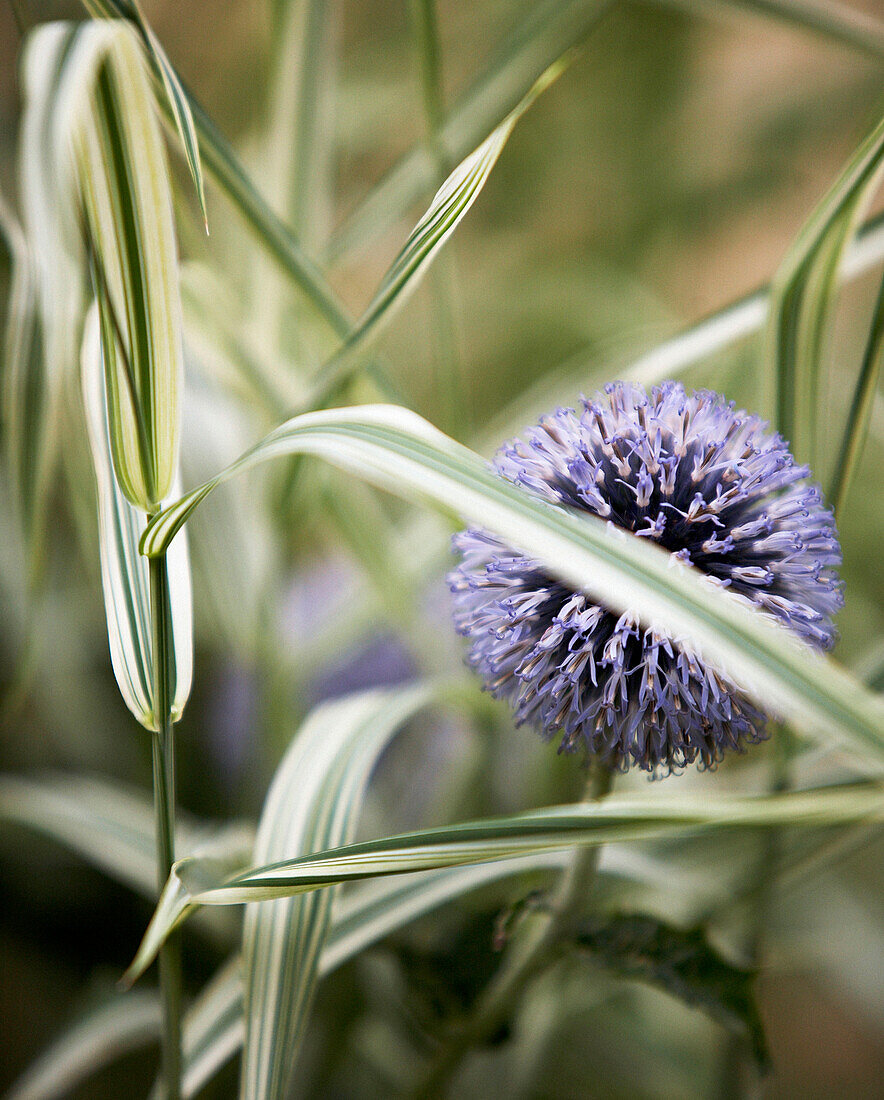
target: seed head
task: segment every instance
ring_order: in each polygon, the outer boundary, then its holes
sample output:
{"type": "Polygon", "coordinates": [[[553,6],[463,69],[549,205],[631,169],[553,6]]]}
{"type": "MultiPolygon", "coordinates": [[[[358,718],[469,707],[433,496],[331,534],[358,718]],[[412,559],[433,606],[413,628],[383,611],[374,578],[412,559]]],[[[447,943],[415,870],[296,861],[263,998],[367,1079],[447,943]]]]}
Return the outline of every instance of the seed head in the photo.
{"type": "MultiPolygon", "coordinates": [[[[552,503],[592,513],[637,536],[653,540],[724,587],[743,595],[815,647],[829,649],[835,638],[831,617],[843,603],[834,569],[841,561],[835,522],[807,468],[796,463],[783,440],[763,421],[708,390],[688,394],[678,382],[666,382],[648,392],[635,383],[613,383],[578,411],[561,408],[499,451],[493,465],[499,475],[552,503]]],[[[456,629],[470,641],[468,660],[494,695],[511,701],[518,722],[534,725],[547,740],[560,736],[560,751],[584,750],[612,767],[668,772],[696,761],[709,768],[729,749],[740,749],[765,737],[765,715],[725,676],[674,637],[642,627],[634,613],[617,614],[552,577],[539,562],[514,551],[488,532],[470,528],[453,539],[462,561],[449,576],[456,629]]]]}

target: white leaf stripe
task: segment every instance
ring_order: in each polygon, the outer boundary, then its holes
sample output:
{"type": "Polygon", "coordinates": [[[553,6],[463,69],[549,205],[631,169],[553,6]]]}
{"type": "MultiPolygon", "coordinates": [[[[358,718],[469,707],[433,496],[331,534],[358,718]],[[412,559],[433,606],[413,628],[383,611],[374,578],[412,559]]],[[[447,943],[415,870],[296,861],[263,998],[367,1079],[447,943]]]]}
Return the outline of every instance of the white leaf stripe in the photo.
{"type": "MultiPolygon", "coordinates": [[[[116,680],[127,706],[138,721],[148,729],[156,729],[154,717],[149,572],[148,564],[137,548],[148,518],[124,497],[114,475],[101,344],[99,340],[97,307],[92,305],[85,324],[81,366],[85,413],[97,487],[101,573],[112,663],[116,680]]],[[[167,560],[169,578],[173,649],[172,720],[179,720],[189,695],[192,679],[192,593],[187,541],[171,548],[167,560]]]]}
{"type": "Polygon", "coordinates": [[[428,209],[415,227],[384,277],[372,300],[340,349],[324,366],[317,379],[318,390],[322,390],[354,363],[354,353],[372,339],[415,289],[437,255],[476,200],[518,121],[533,103],[561,74],[571,62],[573,55],[567,54],[546,70],[535,82],[521,101],[490,134],[449,176],[438,190],[428,209]]]}
{"type": "Polygon", "coordinates": [[[111,0],[82,0],[84,7],[93,17],[113,19],[123,18],[131,20],[141,33],[166,97],[169,112],[181,141],[188,168],[195,187],[200,208],[207,231],[208,221],[204,182],[200,158],[199,144],[189,100],[181,83],[159,40],[145,19],[136,0],[131,0],[127,3],[115,3],[111,0]]]}
{"type": "Polygon", "coordinates": [[[884,821],[884,786],[871,784],[824,788],[766,796],[721,796],[714,801],[702,796],[651,799],[611,795],[602,803],[566,805],[384,838],[262,866],[225,879],[210,862],[197,858],[177,860],[126,980],[134,980],[145,970],[168,935],[198,906],[266,902],[322,889],[343,882],[503,860],[575,847],[688,835],[718,828],[784,826],[822,826],[859,821],[876,822],[884,821]]]}
{"type": "MultiPolygon", "coordinates": [[[[392,735],[429,697],[425,688],[389,692],[372,692],[324,705],[312,713],[297,734],[275,776],[261,817],[254,854],[259,862],[279,858],[285,853],[318,851],[351,837],[368,775],[380,751],[392,735]]],[[[246,1036],[242,1075],[242,1093],[256,1100],[267,1100],[283,1096],[316,984],[320,954],[329,929],[333,896],[329,893],[248,908],[243,932],[246,1012],[246,1036]]]]}
{"type": "MultiPolygon", "coordinates": [[[[53,178],[49,184],[51,204],[66,212],[64,222],[74,224],[68,235],[78,239],[65,247],[78,261],[85,232],[99,277],[96,286],[102,305],[114,460],[118,478],[128,499],[149,511],[167,494],[176,463],[180,390],[182,378],[181,316],[170,182],[143,51],[138,35],[127,22],[118,21],[42,26],[30,36],[27,54],[28,72],[50,69],[55,75],[46,113],[51,120],[53,178]]],[[[66,327],[77,333],[78,322],[66,327]]]]}
{"type": "Polygon", "coordinates": [[[767,340],[775,390],[775,424],[791,443],[796,454],[817,471],[820,458],[817,436],[823,352],[830,313],[839,271],[864,209],[872,198],[884,171],[884,123],[883,119],[859,146],[828,193],[818,205],[797,236],[772,283],[767,340]]]}
{"type": "Polygon", "coordinates": [[[52,1100],[69,1095],[80,1083],[106,1064],[155,1040],[160,1024],[161,1013],[159,1001],[154,993],[138,991],[103,1003],[79,1019],[42,1053],[4,1096],[4,1100],[52,1100]]]}
{"type": "Polygon", "coordinates": [[[779,712],[798,727],[849,745],[857,756],[879,769],[884,758],[884,709],[882,702],[833,661],[810,650],[783,627],[707,581],[698,571],[675,562],[665,551],[585,513],[575,514],[553,507],[493,475],[478,456],[437,430],[416,414],[396,406],[375,405],[306,414],[286,422],[219,475],[189,493],[152,520],[141,541],[144,554],[161,554],[193,509],[222,481],[263,461],[280,455],[312,454],[398,495],[420,499],[493,531],[511,545],[543,562],[551,572],[618,612],[632,610],[645,625],[683,640],[746,690],[764,707],[779,712]]]}
{"type": "MultiPolygon", "coordinates": [[[[356,889],[340,900],[333,910],[332,924],[319,959],[318,976],[325,976],[360,952],[406,924],[467,893],[509,878],[546,874],[563,869],[568,863],[567,852],[552,852],[503,862],[449,869],[423,874],[409,881],[382,881],[367,888],[356,889]]],[[[236,957],[228,962],[199,996],[185,1016],[183,1094],[188,1098],[196,1095],[244,1043],[242,970],[240,958],[236,957]]],[[[158,1100],[164,1094],[156,1088],[153,1100],[158,1100]]]]}

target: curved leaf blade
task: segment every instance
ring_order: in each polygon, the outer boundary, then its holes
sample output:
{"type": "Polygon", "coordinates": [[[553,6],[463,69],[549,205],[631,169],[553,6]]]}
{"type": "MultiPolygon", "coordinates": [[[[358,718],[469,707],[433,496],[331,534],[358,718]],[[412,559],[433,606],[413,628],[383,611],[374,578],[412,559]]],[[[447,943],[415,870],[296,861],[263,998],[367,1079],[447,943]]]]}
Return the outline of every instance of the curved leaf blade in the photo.
{"type": "MultiPolygon", "coordinates": [[[[67,44],[60,81],[65,93],[54,102],[56,136],[65,151],[58,156],[63,170],[57,185],[57,201],[69,207],[85,238],[100,309],[114,464],[118,480],[128,500],[149,512],[168,495],[177,462],[183,364],[181,306],[177,280],[177,255],[172,212],[171,185],[143,47],[137,34],[126,21],[94,22],[64,28],[67,44]]],[[[29,48],[39,50],[46,34],[54,41],[58,30],[52,26],[35,31],[29,48]]]]}
{"type": "Polygon", "coordinates": [[[108,1063],[156,1040],[160,1028],[161,1011],[158,997],[154,993],[133,991],[102,1004],[77,1021],[51,1044],[13,1085],[4,1100],[56,1100],[67,1095],[84,1080],[108,1063]]]}
{"type": "MultiPolygon", "coordinates": [[[[256,861],[274,861],[294,852],[307,853],[345,842],[352,835],[370,771],[388,740],[429,698],[426,689],[366,693],[327,704],[314,710],[300,729],[274,777],[260,821],[255,848],[256,861]]],[[[241,1091],[255,1100],[270,1100],[284,1095],[306,1021],[317,979],[320,955],[330,927],[332,891],[247,908],[243,936],[246,1029],[241,1091]]]]}
{"type": "Polygon", "coordinates": [[[767,339],[774,386],[774,422],[800,459],[817,469],[819,460],[817,433],[823,355],[839,273],[849,242],[884,173],[884,123],[883,119],[858,147],[841,174],[799,232],[772,283],[767,339]]]}
{"type": "Polygon", "coordinates": [[[338,353],[328,362],[319,376],[320,385],[339,375],[353,359],[354,353],[368,343],[414,291],[433,261],[478,197],[517,123],[539,96],[558,78],[571,62],[573,54],[566,54],[541,74],[518,104],[466,158],[450,173],[394,260],[361,318],[338,353]]]}
{"type": "Polygon", "coordinates": [[[149,964],[168,935],[197,907],[205,905],[233,905],[292,897],[344,882],[490,862],[584,846],[689,835],[711,829],[831,825],[859,821],[884,821],[884,787],[876,783],[749,797],[723,796],[713,802],[702,796],[648,799],[631,796],[609,796],[604,802],[550,807],[500,818],[441,827],[356,844],[259,867],[225,878],[211,862],[197,857],[177,861],[128,976],[137,977],[149,964]]]}
{"type": "MultiPolygon", "coordinates": [[[[92,306],[85,325],[82,358],[83,395],[98,496],[99,541],[102,583],[112,664],[119,689],[131,713],[146,729],[157,730],[155,715],[149,565],[137,548],[148,521],[144,513],[130,504],[119,487],[113,465],[110,419],[97,307],[92,306]]],[[[172,652],[170,664],[174,679],[170,686],[173,722],[180,718],[190,692],[192,680],[193,644],[191,576],[187,546],[183,539],[180,546],[173,546],[167,558],[170,593],[172,652]]]]}
{"type": "Polygon", "coordinates": [[[884,757],[884,707],[879,699],[830,659],[819,655],[765,615],[707,581],[701,573],[674,560],[665,551],[583,512],[579,516],[549,505],[492,474],[477,455],[440,432],[416,414],[395,406],[374,405],[306,414],[286,422],[219,475],[192,491],[152,520],[142,539],[141,550],[149,555],[161,554],[195,507],[222,481],[259,463],[280,455],[312,454],[396,494],[425,501],[496,533],[507,543],[542,561],[551,572],[618,612],[632,611],[644,625],[684,641],[769,709],[778,710],[796,724],[851,746],[857,757],[879,768],[884,757]]]}
{"type": "Polygon", "coordinates": [[[111,0],[82,0],[84,7],[95,18],[119,19],[124,18],[131,20],[138,29],[147,48],[155,72],[165,93],[166,106],[179,136],[189,172],[193,181],[205,227],[208,233],[208,220],[204,181],[200,158],[199,144],[190,103],[186,92],[162,45],[143,15],[136,0],[126,0],[122,3],[116,3],[111,0]]]}

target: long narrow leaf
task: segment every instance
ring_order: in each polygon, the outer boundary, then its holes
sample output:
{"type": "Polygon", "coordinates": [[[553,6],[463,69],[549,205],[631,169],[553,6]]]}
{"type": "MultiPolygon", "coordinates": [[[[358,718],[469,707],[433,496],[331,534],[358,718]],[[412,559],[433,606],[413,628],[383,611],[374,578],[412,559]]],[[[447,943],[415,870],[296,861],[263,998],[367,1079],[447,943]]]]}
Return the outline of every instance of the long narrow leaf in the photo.
{"type": "Polygon", "coordinates": [[[874,309],[870,331],[835,467],[830,495],[836,516],[840,515],[861,456],[871,419],[878,379],[884,354],[884,280],[882,280],[874,309]]]}
{"type": "MultiPolygon", "coordinates": [[[[585,37],[611,6],[611,0],[542,0],[525,8],[523,18],[497,50],[494,59],[455,106],[437,134],[437,144],[448,164],[458,164],[512,112],[545,70],[585,37]]],[[[364,247],[383,233],[432,187],[436,176],[435,158],[423,142],[404,155],[337,231],[328,248],[331,263],[364,247]]]]}
{"type": "MultiPolygon", "coordinates": [[[[313,711],[301,728],[276,773],[262,813],[255,848],[255,860],[263,863],[344,843],[352,836],[370,771],[389,738],[429,699],[426,689],[411,689],[368,693],[330,703],[313,711]]],[[[320,955],[330,926],[332,892],[324,892],[265,906],[247,908],[243,939],[246,1035],[241,1090],[253,1100],[273,1100],[284,1095],[301,1038],[317,980],[320,955]]]]}
{"type": "Polygon", "coordinates": [[[283,424],[221,474],[191,492],[153,519],[142,539],[142,551],[152,556],[163,551],[191,512],[222,480],[278,455],[313,454],[397,494],[425,501],[497,533],[508,544],[542,561],[551,572],[618,612],[632,611],[644,625],[683,640],[749,692],[764,707],[779,711],[798,727],[850,746],[856,755],[880,768],[884,753],[884,708],[879,700],[832,661],[812,651],[776,622],[706,580],[701,573],[676,561],[662,549],[587,515],[552,507],[492,474],[475,454],[439,432],[416,414],[394,406],[377,405],[307,414],[283,424]]]}
{"type": "Polygon", "coordinates": [[[125,497],[149,512],[168,494],[177,462],[183,365],[181,313],[170,181],[143,46],[129,23],[100,21],[68,28],[69,47],[63,66],[70,71],[67,99],[58,102],[61,128],[74,153],[73,171],[61,185],[74,188],[87,236],[100,312],[114,468],[125,497]]]}
{"type": "Polygon", "coordinates": [[[496,861],[572,847],[690,835],[707,829],[745,827],[823,826],[851,822],[884,820],[884,787],[877,785],[831,788],[754,797],[722,796],[713,801],[705,797],[658,798],[610,797],[603,802],[552,807],[506,817],[437,828],[357,844],[256,868],[225,878],[211,862],[197,858],[177,861],[127,977],[133,981],[148,966],[166,937],[196,908],[203,905],[232,905],[291,897],[343,882],[496,861]]]}
{"type": "MultiPolygon", "coordinates": [[[[156,729],[151,633],[149,566],[137,548],[148,521],[143,512],[131,505],[120,490],[114,472],[111,450],[111,435],[97,307],[93,306],[87,319],[84,336],[82,362],[83,397],[97,486],[101,572],[112,665],[122,695],[133,716],[148,729],[156,729]]],[[[170,662],[174,680],[170,686],[173,720],[180,718],[191,689],[193,647],[191,578],[186,539],[171,548],[167,561],[169,580],[173,651],[170,662]]]]}
{"type": "MultiPolygon", "coordinates": [[[[0,821],[21,826],[40,833],[70,849],[113,878],[151,900],[156,896],[156,844],[152,802],[139,793],[95,777],[51,774],[32,776],[0,775],[0,821]]],[[[217,849],[219,834],[183,815],[178,825],[178,840],[181,851],[195,852],[210,844],[217,849]]],[[[221,833],[223,844],[241,852],[241,860],[249,850],[242,840],[242,826],[221,833]]]]}
{"type": "Polygon", "coordinates": [[[366,345],[414,291],[434,259],[478,197],[517,122],[534,102],[558,77],[571,61],[570,55],[565,55],[544,72],[517,105],[490,134],[452,172],[435,195],[428,209],[417,224],[387,272],[362,317],[353,329],[342,348],[326,366],[320,376],[320,384],[327,383],[329,378],[338,376],[353,359],[355,352],[366,345]]]}
{"type": "Polygon", "coordinates": [[[839,270],[847,247],[884,171],[884,123],[883,119],[853,154],[835,184],[813,212],[792,245],[772,284],[768,338],[772,377],[775,383],[774,422],[799,458],[818,470],[818,424],[822,363],[839,270]]]}
{"type": "Polygon", "coordinates": [[[44,531],[50,483],[55,457],[55,436],[51,419],[54,411],[48,404],[45,380],[39,288],[36,267],[17,219],[0,195],[0,232],[6,244],[10,269],[10,288],[2,350],[2,424],[8,472],[13,491],[13,502],[30,556],[30,576],[33,582],[39,575],[42,567],[44,531]]]}
{"type": "Polygon", "coordinates": [[[103,1004],[80,1019],[51,1044],[5,1094],[5,1100],[57,1100],[68,1095],[83,1081],[110,1062],[155,1041],[159,1030],[161,1015],[159,1000],[154,993],[134,991],[103,1004]]]}
{"type": "Polygon", "coordinates": [[[208,220],[204,182],[200,158],[198,139],[188,96],[159,40],[147,22],[136,0],[122,0],[116,3],[109,3],[102,0],[82,0],[84,6],[91,15],[98,18],[126,18],[132,21],[139,30],[150,55],[166,96],[165,102],[179,136],[189,171],[193,181],[204,222],[208,231],[208,220]]]}

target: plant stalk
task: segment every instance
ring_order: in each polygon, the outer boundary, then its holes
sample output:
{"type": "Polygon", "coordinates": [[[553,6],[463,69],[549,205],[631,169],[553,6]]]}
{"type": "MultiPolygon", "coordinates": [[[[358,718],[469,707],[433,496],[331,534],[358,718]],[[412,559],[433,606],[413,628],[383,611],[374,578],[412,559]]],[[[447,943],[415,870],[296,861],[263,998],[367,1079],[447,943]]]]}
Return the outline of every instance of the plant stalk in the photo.
{"type": "MultiPolygon", "coordinates": [[[[156,831],[158,891],[161,895],[175,859],[175,803],[174,736],[171,711],[173,690],[174,646],[172,638],[171,612],[166,556],[162,555],[149,563],[152,641],[154,705],[157,728],[153,736],[153,778],[156,831]]],[[[159,954],[159,973],[163,1018],[161,1042],[163,1072],[168,1100],[180,1100],[181,1060],[181,1009],[182,985],[180,940],[177,934],[168,939],[159,954]]]]}
{"type": "MultiPolygon", "coordinates": [[[[507,1020],[525,987],[558,957],[558,949],[574,932],[595,876],[601,847],[577,847],[548,905],[529,911],[520,925],[504,961],[494,977],[479,997],[472,1015],[440,1051],[411,1095],[414,1100],[437,1100],[444,1095],[451,1077],[468,1051],[491,1038],[507,1020]]],[[[600,801],[608,794],[612,781],[612,773],[606,766],[592,766],[587,782],[586,801],[600,801]]]]}

